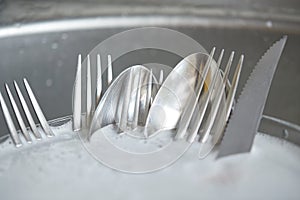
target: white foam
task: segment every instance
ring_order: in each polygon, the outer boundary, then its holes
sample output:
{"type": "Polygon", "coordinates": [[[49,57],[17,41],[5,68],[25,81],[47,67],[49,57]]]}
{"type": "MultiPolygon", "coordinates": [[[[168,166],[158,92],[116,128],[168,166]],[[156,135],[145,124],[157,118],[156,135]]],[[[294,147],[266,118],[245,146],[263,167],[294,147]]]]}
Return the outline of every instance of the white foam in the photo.
{"type": "MultiPolygon", "coordinates": [[[[299,187],[300,183],[300,148],[282,140],[266,135],[257,134],[251,154],[243,154],[222,159],[215,160],[216,153],[211,154],[203,160],[197,160],[199,146],[196,142],[181,159],[171,166],[163,170],[154,173],[138,175],[126,174],[112,170],[99,163],[87,153],[78,137],[67,137],[63,140],[55,140],[40,145],[36,144],[23,149],[7,151],[0,151],[0,191],[1,199],[107,199],[184,199],[300,199],[299,187]]],[[[62,129],[55,132],[57,134],[71,134],[62,129]]]]}

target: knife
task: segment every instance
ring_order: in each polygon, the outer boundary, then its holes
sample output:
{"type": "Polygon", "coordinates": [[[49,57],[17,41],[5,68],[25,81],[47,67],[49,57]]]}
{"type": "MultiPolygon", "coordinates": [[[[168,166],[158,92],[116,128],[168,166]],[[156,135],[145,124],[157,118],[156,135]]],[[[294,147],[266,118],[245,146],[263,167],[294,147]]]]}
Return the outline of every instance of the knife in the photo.
{"type": "Polygon", "coordinates": [[[254,139],[258,129],[259,123],[261,119],[265,104],[271,84],[279,59],[281,55],[287,39],[287,36],[284,37],[272,45],[262,57],[257,64],[249,77],[239,98],[235,106],[225,131],[224,137],[220,146],[219,152],[217,157],[219,158],[235,154],[250,152],[254,139]]]}

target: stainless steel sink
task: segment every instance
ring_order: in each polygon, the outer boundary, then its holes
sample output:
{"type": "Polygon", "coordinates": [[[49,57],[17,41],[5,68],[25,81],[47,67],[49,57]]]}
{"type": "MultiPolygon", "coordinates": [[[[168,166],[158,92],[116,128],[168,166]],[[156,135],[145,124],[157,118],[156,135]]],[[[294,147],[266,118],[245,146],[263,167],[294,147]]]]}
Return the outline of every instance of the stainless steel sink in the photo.
{"type": "MultiPolygon", "coordinates": [[[[272,43],[284,35],[288,35],[288,41],[274,78],[264,113],[300,125],[300,58],[299,54],[300,34],[299,4],[293,1],[275,1],[273,6],[268,6],[267,1],[258,1],[254,4],[240,3],[233,1],[226,1],[226,6],[223,1],[205,1],[201,3],[192,0],[187,2],[152,1],[145,4],[138,1],[108,2],[89,1],[61,2],[49,1],[51,2],[32,1],[0,2],[2,9],[0,16],[1,27],[0,32],[0,90],[5,93],[3,85],[5,82],[11,84],[13,80],[21,81],[24,76],[28,78],[45,113],[48,120],[71,114],[71,97],[77,58],[78,53],[85,55],[96,45],[112,35],[135,27],[156,26],[170,28],[186,34],[196,40],[208,50],[214,46],[227,49],[227,53],[234,49],[238,55],[242,53],[246,55],[244,67],[241,77],[239,92],[256,63],[272,43]]],[[[139,57],[137,51],[129,57],[119,59],[114,62],[114,75],[118,74],[121,70],[130,65],[139,63],[139,57]]],[[[8,133],[2,114],[0,114],[0,136],[8,133]]],[[[155,51],[150,54],[152,58],[161,57],[160,52],[155,51]]],[[[171,66],[176,64],[178,58],[165,61],[171,66]]]]}
{"type": "MultiPolygon", "coordinates": [[[[42,1],[38,0],[18,0],[10,1],[0,0],[0,91],[5,94],[4,83],[12,84],[13,80],[19,81],[21,87],[22,77],[27,77],[48,120],[72,114],[72,92],[78,53],[85,56],[100,42],[117,33],[137,27],[154,26],[170,28],[181,32],[196,40],[209,51],[213,46],[226,49],[226,58],[232,49],[238,54],[245,54],[244,65],[237,94],[239,94],[253,68],[264,52],[276,41],[284,35],[288,35],[288,40],[272,83],[264,114],[269,116],[262,118],[260,132],[277,136],[300,145],[300,46],[300,2],[296,0],[128,0],[66,0],[61,2],[57,0],[42,1]]],[[[0,190],[1,199],[93,199],[101,197],[107,199],[152,199],[164,197],[168,199],[195,199],[201,197],[208,199],[251,199],[255,198],[280,199],[299,199],[299,148],[287,142],[262,134],[257,135],[251,154],[224,159],[214,160],[214,152],[205,160],[197,160],[196,156],[199,150],[199,144],[193,145],[185,155],[173,165],[156,173],[136,175],[119,173],[97,162],[85,149],[76,134],[63,131],[71,127],[69,123],[64,127],[54,128],[57,137],[20,148],[16,148],[6,140],[8,136],[1,137],[9,133],[0,110],[0,190]]],[[[113,62],[115,76],[122,70],[132,64],[140,64],[141,60],[158,61],[173,67],[180,58],[166,52],[150,49],[143,51],[134,51],[119,58],[113,62]]]]}

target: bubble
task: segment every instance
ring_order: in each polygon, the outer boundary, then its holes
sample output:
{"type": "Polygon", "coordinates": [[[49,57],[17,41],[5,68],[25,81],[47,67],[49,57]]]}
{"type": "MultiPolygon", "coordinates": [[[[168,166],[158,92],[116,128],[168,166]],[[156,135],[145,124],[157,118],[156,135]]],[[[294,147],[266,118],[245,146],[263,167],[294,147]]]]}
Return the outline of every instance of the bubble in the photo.
{"type": "Polygon", "coordinates": [[[68,38],[68,34],[67,33],[63,33],[61,37],[62,40],[66,40],[68,38]]]}
{"type": "Polygon", "coordinates": [[[51,87],[53,84],[53,80],[51,79],[47,79],[46,81],[46,85],[47,87],[51,87]]]}
{"type": "Polygon", "coordinates": [[[62,60],[58,60],[57,62],[57,66],[60,67],[64,66],[63,65],[63,61],[62,60]]]}
{"type": "Polygon", "coordinates": [[[58,44],[57,43],[53,43],[51,46],[52,49],[57,49],[58,48],[58,44]]]}
{"type": "Polygon", "coordinates": [[[267,27],[270,28],[274,25],[273,24],[272,21],[267,21],[266,24],[267,27]]]}
{"type": "Polygon", "coordinates": [[[24,49],[20,49],[19,52],[20,55],[23,55],[24,53],[24,49]]]}

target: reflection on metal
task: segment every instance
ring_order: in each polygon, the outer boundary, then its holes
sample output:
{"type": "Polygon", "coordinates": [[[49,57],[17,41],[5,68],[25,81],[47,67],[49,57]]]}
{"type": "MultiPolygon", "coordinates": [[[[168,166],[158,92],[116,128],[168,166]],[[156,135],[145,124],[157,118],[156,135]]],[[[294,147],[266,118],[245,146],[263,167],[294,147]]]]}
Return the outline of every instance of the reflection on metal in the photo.
{"type": "MultiPolygon", "coordinates": [[[[93,99],[95,104],[94,108],[96,109],[101,99],[103,86],[102,75],[101,63],[101,59],[100,54],[97,54],[96,67],[96,79],[95,84],[93,80],[91,72],[92,68],[90,57],[90,55],[87,55],[86,64],[86,92],[82,97],[82,87],[83,89],[82,80],[83,73],[82,66],[82,59],[80,53],[78,56],[77,67],[74,84],[73,89],[72,101],[73,105],[73,121],[72,125],[73,127],[73,131],[78,131],[82,129],[82,98],[84,97],[86,99],[85,103],[86,111],[85,124],[85,128],[89,128],[93,115],[94,111],[93,106],[93,99]],[[92,85],[96,84],[95,92],[92,91],[92,85]]],[[[113,78],[113,73],[111,56],[108,54],[108,66],[107,70],[108,82],[108,86],[112,82],[113,78]]]]}
{"type": "Polygon", "coordinates": [[[249,152],[251,149],[262,115],[265,104],[269,91],[274,74],[282,52],[286,42],[287,38],[285,35],[283,38],[272,45],[259,61],[255,67],[246,84],[238,100],[225,132],[225,135],[220,148],[218,157],[222,157],[234,154],[249,152]]]}
{"type": "MultiPolygon", "coordinates": [[[[41,125],[43,129],[43,133],[47,136],[50,137],[54,136],[53,132],[48,123],[39,105],[27,80],[24,78],[24,84],[29,97],[31,103],[41,125]]],[[[6,89],[9,99],[17,120],[21,129],[21,133],[22,133],[27,143],[32,143],[33,141],[32,136],[31,138],[30,132],[27,128],[23,119],[20,111],[9,87],[6,83],[5,85],[6,89]]],[[[16,147],[22,146],[22,142],[20,136],[17,131],[12,118],[10,114],[7,106],[1,93],[0,94],[0,101],[7,125],[9,129],[12,140],[16,147]]],[[[14,81],[14,85],[18,96],[21,103],[22,110],[24,111],[26,118],[30,126],[32,132],[36,139],[39,140],[42,138],[40,133],[34,121],[27,104],[21,91],[16,81],[14,81]]]]}

